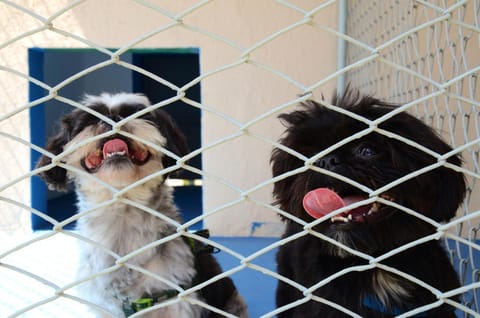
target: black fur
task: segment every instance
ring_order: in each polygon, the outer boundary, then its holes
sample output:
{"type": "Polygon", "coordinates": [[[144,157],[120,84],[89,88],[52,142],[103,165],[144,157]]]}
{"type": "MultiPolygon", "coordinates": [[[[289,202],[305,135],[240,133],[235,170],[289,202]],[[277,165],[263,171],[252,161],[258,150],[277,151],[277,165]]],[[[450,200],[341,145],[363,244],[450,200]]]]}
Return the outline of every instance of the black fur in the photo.
{"type": "MultiPolygon", "coordinates": [[[[237,297],[238,292],[231,278],[227,277],[213,282],[201,289],[200,293],[207,303],[212,306],[218,308],[228,311],[228,301],[237,297]]],[[[195,267],[197,271],[197,275],[196,279],[198,283],[202,283],[222,273],[223,271],[220,265],[212,255],[206,252],[202,252],[195,255],[195,267]]],[[[224,315],[210,311],[208,314],[208,318],[218,318],[225,317],[224,315]]]]}
{"type": "MultiPolygon", "coordinates": [[[[375,132],[371,132],[348,143],[318,159],[314,165],[349,178],[374,190],[384,186],[408,174],[437,162],[436,158],[403,142],[375,132]]],[[[389,280],[409,293],[401,297],[389,294],[383,301],[379,295],[379,276],[388,273],[378,268],[360,271],[352,271],[326,284],[315,291],[315,295],[340,305],[364,317],[389,317],[437,301],[436,297],[428,290],[400,276],[389,274],[389,280]],[[366,305],[366,299],[373,297],[384,308],[374,308],[366,305]]],[[[314,227],[315,231],[332,238],[342,238],[342,243],[363,253],[376,257],[403,245],[436,232],[434,226],[394,207],[383,205],[374,219],[368,219],[364,222],[333,222],[327,220],[314,227]]],[[[309,158],[344,139],[368,128],[367,124],[325,107],[313,101],[309,101],[302,104],[300,109],[279,117],[286,127],[286,131],[280,143],[309,158]]],[[[400,204],[438,222],[448,221],[453,218],[465,195],[466,187],[463,175],[451,169],[439,167],[386,190],[383,194],[400,204]]],[[[280,247],[277,257],[278,273],[306,287],[311,287],[331,275],[353,266],[368,265],[368,261],[344,251],[323,240],[312,235],[306,235],[280,247]]],[[[440,241],[431,240],[388,258],[380,263],[411,275],[444,292],[460,287],[457,276],[440,241]]],[[[356,195],[369,196],[364,191],[335,178],[311,169],[275,182],[273,191],[275,202],[282,210],[308,222],[315,220],[303,209],[302,200],[306,193],[314,189],[323,187],[333,189],[342,197],[356,195]]],[[[399,136],[404,137],[439,154],[444,154],[452,150],[431,128],[407,113],[402,112],[379,124],[379,128],[399,136]]],[[[375,120],[395,110],[397,106],[367,96],[363,97],[351,90],[333,100],[332,104],[370,120],[375,120]]],[[[317,301],[311,300],[303,304],[278,314],[280,318],[292,317],[351,317],[337,309],[317,301]]],[[[303,166],[304,161],[278,148],[273,151],[271,160],[273,173],[276,177],[303,166]]],[[[284,282],[279,282],[276,294],[277,307],[282,307],[305,297],[298,289],[284,282]]],[[[428,312],[428,317],[455,317],[452,307],[444,305],[428,312]]],[[[303,226],[288,218],[284,218],[286,225],[285,238],[303,231],[303,226]]],[[[448,162],[457,166],[461,166],[461,157],[454,155],[448,158],[448,162]]]]}

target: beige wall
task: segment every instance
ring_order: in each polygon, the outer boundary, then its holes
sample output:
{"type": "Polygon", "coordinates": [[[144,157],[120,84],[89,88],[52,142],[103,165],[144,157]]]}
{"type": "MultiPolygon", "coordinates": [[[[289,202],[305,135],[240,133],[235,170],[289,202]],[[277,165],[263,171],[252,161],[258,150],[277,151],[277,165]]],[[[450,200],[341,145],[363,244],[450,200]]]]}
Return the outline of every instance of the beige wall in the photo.
{"type": "MultiPolygon", "coordinates": [[[[271,193],[269,156],[273,145],[255,137],[259,135],[275,141],[283,130],[274,114],[248,127],[243,126],[268,111],[297,98],[308,87],[332,74],[336,70],[337,38],[325,28],[337,28],[337,3],[320,0],[290,1],[306,12],[324,4],[310,22],[291,29],[253,50],[249,50],[270,36],[304,19],[304,13],[270,0],[218,0],[209,2],[186,14],[182,14],[199,3],[195,0],[150,1],[152,9],[130,0],[89,0],[70,8],[67,0],[43,1],[16,0],[17,7],[0,3],[0,92],[1,131],[0,174],[0,195],[19,204],[0,200],[0,232],[29,231],[29,151],[28,110],[24,107],[28,98],[28,82],[27,49],[31,47],[150,47],[155,48],[200,47],[203,104],[202,131],[204,174],[204,210],[208,215],[204,221],[215,235],[276,235],[281,232],[281,224],[276,214],[263,204],[271,203],[271,193]],[[287,76],[287,80],[261,68],[259,63],[287,76]],[[239,132],[241,136],[231,139],[227,138],[239,132]],[[53,16],[50,26],[44,20],[53,16]],[[214,72],[232,64],[236,65],[214,72]],[[182,15],[181,19],[170,18],[182,15]]],[[[478,36],[456,24],[450,24],[448,38],[439,30],[447,30],[446,20],[416,32],[399,46],[392,45],[381,52],[401,65],[416,65],[419,72],[443,83],[478,65],[478,36]],[[438,67],[438,48],[424,39],[435,38],[437,46],[445,48],[442,57],[443,79],[438,67]],[[436,66],[431,68],[423,67],[424,63],[436,66]]],[[[351,3],[348,21],[352,21],[349,35],[374,47],[442,13],[419,5],[412,11],[409,2],[388,3],[376,2],[370,6],[365,1],[351,3]],[[399,16],[406,16],[399,28],[394,22],[399,16]],[[381,28],[367,21],[383,21],[381,28]]],[[[475,119],[476,105],[441,96],[419,106],[442,111],[430,111],[426,119],[452,139],[456,146],[478,138],[475,119]],[[443,115],[450,120],[440,119],[443,115]]],[[[419,81],[402,71],[400,77],[387,75],[397,71],[376,61],[361,67],[348,78],[358,85],[380,96],[404,102],[418,97],[419,81]]],[[[452,91],[468,99],[478,100],[479,93],[476,75],[472,74],[451,87],[452,91]]],[[[478,178],[469,176],[470,194],[463,213],[477,211],[480,205],[478,178]]],[[[474,26],[474,0],[453,11],[453,18],[474,26]]],[[[465,165],[470,171],[478,170],[478,145],[464,151],[465,165]]],[[[316,97],[331,94],[335,83],[335,78],[314,91],[316,97]]],[[[349,62],[353,62],[371,53],[360,48],[361,53],[349,62]]]]}
{"type": "MultiPolygon", "coordinates": [[[[182,18],[183,24],[167,28],[174,21],[160,12],[127,0],[97,0],[84,2],[53,21],[53,26],[76,35],[102,47],[124,47],[155,30],[162,31],[134,45],[133,47],[200,47],[201,73],[206,74],[232,63],[239,62],[237,66],[211,75],[202,80],[202,104],[227,116],[233,121],[226,120],[216,113],[204,110],[202,120],[202,144],[209,148],[203,153],[204,173],[204,212],[219,211],[205,219],[206,226],[216,235],[277,235],[281,230],[281,225],[276,214],[260,203],[271,203],[271,185],[268,184],[254,192],[244,193],[270,178],[269,155],[273,145],[255,138],[255,133],[276,141],[282,130],[275,114],[245,129],[243,135],[214,147],[208,147],[232,134],[239,133],[239,128],[232,121],[243,125],[273,108],[293,100],[303,93],[304,89],[256,66],[256,62],[263,64],[284,74],[305,87],[311,86],[336,70],[336,36],[312,25],[318,24],[336,29],[336,4],[328,6],[315,15],[311,25],[302,25],[283,34],[249,53],[248,58],[242,56],[245,51],[269,36],[303,19],[302,13],[269,0],[232,0],[212,1],[182,18]],[[200,29],[227,39],[233,46],[204,34],[200,29]],[[236,200],[242,200],[238,204],[220,209],[224,205],[236,200]]],[[[47,30],[21,40],[0,51],[1,62],[26,73],[26,49],[32,46],[55,47],[87,47],[85,43],[47,30]]],[[[27,15],[9,8],[0,14],[11,17],[13,13],[18,24],[9,28],[8,39],[42,24],[27,15]]],[[[66,5],[67,1],[46,1],[40,5],[26,0],[16,2],[25,6],[32,4],[31,8],[43,16],[49,16],[66,5]]],[[[176,16],[198,1],[150,1],[176,16]]],[[[19,88],[6,87],[14,95],[19,92],[19,96],[11,97],[2,107],[20,107],[27,98],[27,82],[23,80],[19,88]]],[[[324,1],[304,0],[296,3],[305,10],[310,10],[324,1]]],[[[335,83],[333,79],[317,89],[316,93],[322,92],[330,96],[335,83]]],[[[18,81],[18,76],[2,74],[0,79],[4,84],[11,77],[18,81]]],[[[26,123],[25,112],[19,121],[26,123]]],[[[23,135],[28,136],[28,129],[24,127],[23,135]]]]}
{"type": "MultiPolygon", "coordinates": [[[[390,65],[376,61],[366,64],[348,76],[348,80],[364,91],[378,95],[398,103],[412,102],[433,93],[441,93],[436,96],[422,100],[412,107],[411,111],[439,132],[452,147],[459,147],[469,143],[471,145],[462,151],[463,167],[471,173],[466,174],[468,189],[465,202],[456,214],[460,217],[468,215],[472,218],[460,226],[451,229],[456,232],[462,232],[467,237],[475,237],[480,217],[473,217],[480,209],[480,186],[478,180],[480,146],[478,142],[479,135],[478,108],[480,97],[480,88],[478,82],[478,72],[470,72],[480,64],[480,37],[471,29],[478,17],[478,7],[475,1],[469,1],[458,7],[454,1],[431,1],[431,5],[443,6],[445,11],[432,9],[428,4],[413,4],[409,1],[393,3],[364,0],[362,3],[358,2],[349,8],[348,32],[350,36],[374,47],[381,46],[390,39],[404,35],[378,52],[388,60],[421,76],[411,74],[390,65]],[[408,31],[425,24],[413,34],[406,35],[408,31]],[[377,21],[385,24],[381,27],[368,21],[377,21]],[[439,20],[436,24],[427,24],[435,19],[439,20]],[[422,75],[430,81],[421,80],[422,75]],[[401,21],[391,23],[400,17],[401,21]],[[448,15],[449,19],[439,19],[448,15]]],[[[346,60],[351,63],[368,54],[365,50],[350,44],[346,60]]]]}
{"type": "MultiPolygon", "coordinates": [[[[26,233],[30,231],[30,185],[28,174],[30,170],[29,125],[28,109],[25,107],[28,100],[28,74],[27,51],[30,47],[38,46],[75,47],[77,42],[67,37],[48,31],[40,31],[44,25],[42,21],[27,13],[1,2],[0,7],[0,126],[1,135],[0,140],[1,149],[0,154],[0,197],[0,236],[4,233],[26,233]],[[33,34],[34,29],[40,32],[33,34]]],[[[23,0],[14,2],[35,12],[40,16],[48,16],[68,4],[67,0],[37,2],[23,0]]],[[[82,36],[82,32],[74,16],[69,12],[62,18],[68,21],[69,27],[78,30],[78,35],[82,36]]]]}

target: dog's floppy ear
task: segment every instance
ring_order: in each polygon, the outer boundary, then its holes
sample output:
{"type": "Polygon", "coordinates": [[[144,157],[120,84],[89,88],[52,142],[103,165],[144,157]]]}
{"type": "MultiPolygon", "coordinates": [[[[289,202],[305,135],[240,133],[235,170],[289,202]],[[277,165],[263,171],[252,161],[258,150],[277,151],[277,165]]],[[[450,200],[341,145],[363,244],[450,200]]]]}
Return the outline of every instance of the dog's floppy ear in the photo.
{"type": "MultiPolygon", "coordinates": [[[[292,214],[297,214],[302,212],[296,210],[297,204],[292,199],[291,190],[295,177],[287,177],[274,183],[273,193],[275,200],[274,204],[279,205],[283,210],[292,214]]],[[[302,160],[279,148],[275,148],[272,152],[270,161],[272,166],[272,173],[273,177],[276,177],[300,167],[304,164],[302,160]]],[[[293,150],[302,152],[298,149],[299,143],[295,140],[295,135],[292,131],[294,126],[305,120],[306,112],[302,111],[297,111],[287,114],[282,114],[278,117],[286,128],[287,128],[284,136],[279,142],[284,146],[293,150]]]]}
{"type": "MultiPolygon", "coordinates": [[[[438,222],[446,222],[455,217],[458,207],[462,204],[466,191],[466,182],[463,174],[447,167],[438,167],[419,176],[413,180],[417,185],[417,195],[421,200],[422,203],[417,207],[421,212],[430,218],[438,222]]],[[[448,163],[461,167],[461,161],[460,157],[455,155],[448,159],[448,163]]],[[[407,181],[404,186],[409,188],[410,182],[407,181]]],[[[407,160],[418,160],[418,157],[414,157],[407,160]]],[[[428,163],[432,165],[433,161],[428,163]]],[[[407,158],[406,154],[403,158],[407,158]]]]}
{"type": "MultiPolygon", "coordinates": [[[[274,178],[288,172],[297,168],[301,165],[301,161],[284,151],[278,148],[277,148],[272,151],[271,161],[272,167],[272,174],[274,178]]],[[[290,210],[293,208],[291,202],[292,204],[291,190],[295,177],[287,177],[283,179],[275,182],[273,189],[273,193],[275,200],[274,204],[279,205],[281,208],[283,210],[290,213],[295,214],[296,211],[290,210]]]]}
{"type": "MultiPolygon", "coordinates": [[[[62,118],[60,131],[54,136],[49,139],[45,148],[49,152],[54,155],[58,155],[62,152],[65,145],[71,140],[72,128],[72,121],[75,115],[72,113],[62,118]]],[[[67,190],[68,181],[66,169],[58,166],[55,166],[39,174],[39,175],[47,184],[50,190],[65,191],[67,190]]],[[[45,155],[42,155],[36,165],[37,169],[38,168],[51,164],[51,158],[45,155]]]]}
{"type": "MultiPolygon", "coordinates": [[[[430,201],[430,207],[431,215],[427,215],[438,222],[446,222],[455,217],[457,209],[463,202],[466,192],[466,181],[463,173],[454,170],[446,167],[439,167],[419,177],[419,182],[424,187],[420,190],[425,198],[430,201]]],[[[430,143],[422,143],[439,154],[444,154],[452,151],[451,147],[444,142],[437,134],[432,131],[430,143]]],[[[456,166],[461,167],[462,163],[462,158],[458,155],[453,155],[447,159],[447,162],[456,166]]]]}
{"type": "MultiPolygon", "coordinates": [[[[164,147],[180,157],[182,157],[189,153],[187,141],[185,136],[171,116],[167,112],[158,109],[153,112],[154,121],[157,127],[160,131],[162,135],[166,138],[167,143],[164,147]]],[[[163,165],[165,168],[174,165],[176,162],[176,160],[168,155],[163,155],[163,165]]]]}
{"type": "MultiPolygon", "coordinates": [[[[433,217],[436,221],[443,222],[448,221],[454,217],[458,208],[462,203],[464,199],[466,191],[466,182],[463,174],[448,168],[442,167],[435,169],[439,171],[433,172],[436,177],[437,192],[434,199],[432,209],[433,217]]],[[[461,159],[457,155],[448,160],[448,162],[461,167],[461,159]]]]}
{"type": "MultiPolygon", "coordinates": [[[[466,190],[466,182],[463,174],[447,167],[440,167],[419,176],[417,182],[420,186],[418,195],[424,198],[425,204],[423,213],[430,217],[437,222],[443,222],[448,221],[454,217],[465,196],[466,190]]],[[[387,122],[385,129],[403,136],[439,154],[444,154],[449,153],[453,149],[431,128],[418,119],[405,113],[400,113],[387,122]],[[407,130],[403,127],[411,127],[407,130]]],[[[398,165],[406,165],[410,164],[409,170],[413,171],[428,165],[435,163],[435,159],[429,155],[418,150],[414,151],[409,150],[396,154],[398,165]]],[[[448,157],[447,162],[460,167],[462,164],[462,159],[458,154],[448,157]]],[[[412,149],[404,147],[395,147],[395,149],[412,149]]]]}

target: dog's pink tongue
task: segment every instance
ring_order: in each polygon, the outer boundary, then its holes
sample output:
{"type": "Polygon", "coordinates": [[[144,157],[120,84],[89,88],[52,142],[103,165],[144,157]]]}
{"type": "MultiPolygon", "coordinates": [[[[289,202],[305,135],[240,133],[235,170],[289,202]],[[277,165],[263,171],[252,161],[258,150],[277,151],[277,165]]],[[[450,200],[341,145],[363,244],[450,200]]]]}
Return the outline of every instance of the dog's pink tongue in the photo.
{"type": "Polygon", "coordinates": [[[319,218],[333,211],[341,208],[345,206],[345,203],[342,198],[333,191],[326,188],[319,188],[309,192],[304,196],[303,201],[303,206],[307,213],[314,218],[319,218]]]}
{"type": "Polygon", "coordinates": [[[109,153],[115,153],[124,152],[128,157],[128,146],[123,140],[119,139],[113,139],[106,142],[103,147],[103,157],[106,158],[109,153]]]}

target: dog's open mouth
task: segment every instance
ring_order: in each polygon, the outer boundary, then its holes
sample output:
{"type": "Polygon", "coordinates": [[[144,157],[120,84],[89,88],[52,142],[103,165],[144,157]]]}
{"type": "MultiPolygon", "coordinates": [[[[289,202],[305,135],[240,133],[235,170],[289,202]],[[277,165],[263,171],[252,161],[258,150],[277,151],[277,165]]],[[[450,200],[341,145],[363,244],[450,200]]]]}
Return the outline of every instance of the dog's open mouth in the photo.
{"type": "MultiPolygon", "coordinates": [[[[315,218],[319,218],[341,208],[349,206],[367,199],[367,196],[355,195],[342,197],[332,190],[325,188],[318,188],[309,192],[304,196],[303,205],[306,212],[311,216],[315,218]]],[[[362,223],[373,221],[380,216],[383,205],[377,202],[361,205],[331,217],[331,222],[342,222],[347,223],[351,222],[362,223]]],[[[393,200],[389,195],[381,195],[379,196],[392,202],[393,200]]]]}
{"type": "Polygon", "coordinates": [[[122,139],[118,138],[114,138],[106,141],[97,149],[86,156],[83,160],[84,166],[90,171],[95,171],[107,162],[117,160],[128,160],[134,164],[139,165],[145,164],[150,159],[150,152],[145,148],[135,145],[130,145],[122,139]]]}

